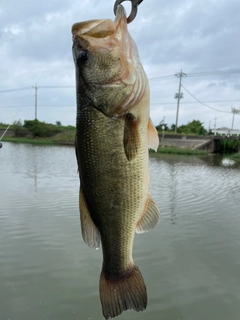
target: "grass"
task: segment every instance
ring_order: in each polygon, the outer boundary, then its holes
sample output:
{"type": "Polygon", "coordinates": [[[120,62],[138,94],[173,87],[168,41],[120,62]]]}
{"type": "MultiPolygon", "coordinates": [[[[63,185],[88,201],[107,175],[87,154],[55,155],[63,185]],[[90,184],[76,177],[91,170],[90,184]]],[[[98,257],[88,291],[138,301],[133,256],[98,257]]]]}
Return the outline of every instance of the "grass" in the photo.
{"type": "Polygon", "coordinates": [[[9,126],[7,124],[0,123],[0,129],[4,130],[9,126]]]}
{"type": "MultiPolygon", "coordinates": [[[[164,131],[164,135],[169,135],[184,136],[195,136],[198,134],[192,133],[181,133],[173,131],[164,131]]],[[[157,130],[159,135],[162,135],[162,130],[157,130]]]]}
{"type": "MultiPolygon", "coordinates": [[[[3,142],[26,143],[38,145],[74,145],[75,133],[76,132],[62,132],[64,133],[60,133],[53,137],[49,138],[36,138],[14,137],[4,137],[2,140],[3,142]]],[[[171,147],[159,147],[157,153],[175,154],[190,155],[207,155],[208,153],[204,151],[179,148],[171,147]]],[[[154,153],[154,151],[150,149],[151,150],[149,151],[154,153]]]]}
{"type": "Polygon", "coordinates": [[[230,156],[231,159],[238,161],[240,161],[240,152],[238,153],[236,153],[230,156]]]}
{"type": "Polygon", "coordinates": [[[60,133],[53,137],[52,137],[57,143],[62,144],[69,145],[73,145],[75,140],[75,130],[73,131],[65,131],[60,133]]]}
{"type": "Polygon", "coordinates": [[[68,126],[70,127],[65,127],[62,131],[62,132],[56,134],[50,137],[33,138],[29,137],[8,137],[4,136],[2,140],[2,141],[18,143],[26,143],[38,145],[74,145],[75,137],[75,129],[76,128],[68,126]]]}
{"type": "Polygon", "coordinates": [[[159,147],[157,151],[157,153],[177,154],[190,155],[208,155],[208,153],[204,151],[198,150],[194,150],[181,148],[171,147],[159,147]]]}
{"type": "Polygon", "coordinates": [[[8,142],[19,143],[26,143],[38,145],[54,145],[61,144],[56,141],[57,140],[49,139],[39,139],[35,138],[35,139],[20,137],[3,137],[2,141],[8,142]]]}

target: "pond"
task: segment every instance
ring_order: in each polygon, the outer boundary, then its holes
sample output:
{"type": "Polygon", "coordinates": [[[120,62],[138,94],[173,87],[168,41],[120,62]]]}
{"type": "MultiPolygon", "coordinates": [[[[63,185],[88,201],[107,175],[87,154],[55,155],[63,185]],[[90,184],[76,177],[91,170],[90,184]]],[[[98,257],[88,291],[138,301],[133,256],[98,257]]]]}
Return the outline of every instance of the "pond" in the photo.
{"type": "MultiPolygon", "coordinates": [[[[153,230],[141,235],[136,235],[133,252],[135,262],[142,272],[148,291],[148,308],[143,312],[128,311],[122,314],[118,319],[179,320],[239,320],[240,310],[240,164],[219,156],[204,156],[204,157],[156,154],[150,156],[150,191],[161,212],[161,222],[153,230]]],[[[0,320],[47,320],[103,319],[101,311],[98,288],[102,261],[101,249],[97,251],[86,246],[81,237],[78,207],[78,198],[79,182],[74,147],[38,146],[20,144],[4,143],[0,153],[0,320]]]]}

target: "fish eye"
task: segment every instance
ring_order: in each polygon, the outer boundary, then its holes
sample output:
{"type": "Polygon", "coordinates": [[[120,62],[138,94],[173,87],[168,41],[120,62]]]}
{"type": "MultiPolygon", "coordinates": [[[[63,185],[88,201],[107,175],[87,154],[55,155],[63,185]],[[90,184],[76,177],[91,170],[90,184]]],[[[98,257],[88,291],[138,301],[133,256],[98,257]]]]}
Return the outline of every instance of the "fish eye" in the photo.
{"type": "Polygon", "coordinates": [[[77,60],[78,64],[79,62],[83,62],[82,63],[87,61],[89,57],[88,52],[87,50],[80,50],[77,55],[77,60]]]}

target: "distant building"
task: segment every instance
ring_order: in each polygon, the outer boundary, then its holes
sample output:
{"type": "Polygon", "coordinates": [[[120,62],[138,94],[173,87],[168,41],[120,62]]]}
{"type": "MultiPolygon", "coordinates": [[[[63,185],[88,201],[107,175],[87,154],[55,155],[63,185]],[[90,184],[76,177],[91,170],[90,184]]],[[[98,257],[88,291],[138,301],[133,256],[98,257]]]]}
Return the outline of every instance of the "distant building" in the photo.
{"type": "MultiPolygon", "coordinates": [[[[235,135],[239,136],[240,134],[240,130],[238,129],[230,129],[226,127],[221,127],[223,128],[217,128],[216,130],[216,134],[221,135],[225,135],[230,136],[235,135]]],[[[215,129],[211,129],[210,131],[214,133],[215,131],[215,129]]]]}

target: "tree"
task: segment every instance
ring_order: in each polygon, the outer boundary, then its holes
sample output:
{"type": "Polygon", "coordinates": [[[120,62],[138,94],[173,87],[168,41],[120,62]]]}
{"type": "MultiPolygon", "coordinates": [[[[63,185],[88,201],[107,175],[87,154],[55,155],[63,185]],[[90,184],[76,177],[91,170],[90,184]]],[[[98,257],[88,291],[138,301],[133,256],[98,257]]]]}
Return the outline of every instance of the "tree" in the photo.
{"type": "Polygon", "coordinates": [[[21,137],[26,136],[27,132],[27,131],[23,126],[22,122],[19,118],[19,120],[14,121],[11,127],[13,131],[15,136],[17,137],[21,137]]]}
{"type": "Polygon", "coordinates": [[[168,125],[166,123],[160,122],[159,125],[156,126],[157,131],[162,131],[162,126],[164,126],[164,130],[167,131],[169,130],[168,125]]]}
{"type": "Polygon", "coordinates": [[[194,120],[185,125],[181,125],[183,126],[178,127],[177,132],[179,133],[188,134],[205,135],[207,134],[207,130],[203,127],[203,123],[198,120],[194,120]]]}

